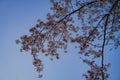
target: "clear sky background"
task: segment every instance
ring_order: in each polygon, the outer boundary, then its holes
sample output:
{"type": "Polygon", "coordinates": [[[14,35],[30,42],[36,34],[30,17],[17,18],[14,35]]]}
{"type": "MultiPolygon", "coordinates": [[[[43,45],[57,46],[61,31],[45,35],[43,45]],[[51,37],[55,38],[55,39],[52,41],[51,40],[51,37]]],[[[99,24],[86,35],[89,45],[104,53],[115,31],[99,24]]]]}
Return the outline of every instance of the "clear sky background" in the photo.
{"type": "MultiPolygon", "coordinates": [[[[36,20],[40,18],[41,19],[45,20],[45,16],[48,11],[49,13],[49,6],[51,5],[49,1],[50,0],[0,0],[0,80],[39,80],[41,79],[37,78],[37,72],[35,72],[35,70],[32,64],[32,58],[30,54],[25,52],[21,53],[20,51],[19,53],[20,46],[19,46],[15,44],[15,40],[19,38],[20,36],[25,34],[29,34],[28,29],[36,24],[36,20]]],[[[83,80],[82,76],[81,76],[87,67],[87,66],[80,61],[79,56],[76,52],[75,54],[75,49],[71,47],[72,49],[69,50],[69,54],[67,54],[61,53],[61,57],[60,60],[58,60],[50,61],[49,58],[44,58],[41,54],[41,58],[43,59],[44,66],[43,77],[41,80],[83,80]]],[[[107,56],[105,57],[106,61],[107,62],[111,62],[112,66],[109,69],[110,76],[109,80],[120,80],[120,48],[115,51],[109,53],[106,48],[106,52],[107,56]]]]}

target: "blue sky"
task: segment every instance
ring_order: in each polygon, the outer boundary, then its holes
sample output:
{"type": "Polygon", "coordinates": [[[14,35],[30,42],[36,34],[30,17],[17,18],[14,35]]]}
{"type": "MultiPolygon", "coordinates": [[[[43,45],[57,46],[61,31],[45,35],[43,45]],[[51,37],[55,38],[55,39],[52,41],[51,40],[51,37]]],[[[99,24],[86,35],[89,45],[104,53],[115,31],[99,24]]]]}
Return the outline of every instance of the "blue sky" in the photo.
{"type": "MultiPolygon", "coordinates": [[[[49,7],[50,5],[49,0],[0,0],[0,80],[39,80],[37,77],[37,71],[36,73],[32,64],[32,59],[31,55],[28,54],[30,53],[22,52],[24,53],[19,52],[19,48],[21,47],[15,44],[15,40],[19,38],[20,36],[25,34],[29,34],[28,29],[36,24],[36,20],[40,18],[40,19],[45,20],[45,15],[48,11],[49,13],[49,7]]],[[[61,56],[60,60],[58,60],[50,61],[49,58],[44,58],[41,54],[41,57],[43,60],[44,65],[43,78],[40,80],[82,80],[84,79],[81,76],[87,67],[87,66],[80,61],[79,57],[75,52],[74,47],[71,51],[71,49],[68,51],[70,52],[69,54],[65,54],[61,52],[61,56]]],[[[106,62],[111,62],[112,66],[109,69],[110,75],[111,75],[109,80],[120,80],[120,53],[120,47],[119,49],[110,53],[108,52],[106,48],[106,54],[107,54],[106,58],[106,62]]]]}

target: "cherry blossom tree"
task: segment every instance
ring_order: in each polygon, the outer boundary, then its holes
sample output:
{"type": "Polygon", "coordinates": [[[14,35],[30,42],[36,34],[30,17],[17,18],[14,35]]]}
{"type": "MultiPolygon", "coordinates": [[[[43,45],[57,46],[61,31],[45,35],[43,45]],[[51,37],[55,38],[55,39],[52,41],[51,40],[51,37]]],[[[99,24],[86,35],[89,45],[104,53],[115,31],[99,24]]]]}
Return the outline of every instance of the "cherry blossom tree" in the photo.
{"type": "MultiPolygon", "coordinates": [[[[50,1],[52,5],[50,8],[52,12],[51,13],[47,13],[46,17],[46,21],[43,21],[40,19],[37,20],[37,24],[33,27],[29,29],[30,34],[21,36],[19,40],[15,40],[17,44],[21,44],[21,48],[20,51],[25,51],[31,53],[29,54],[33,56],[33,64],[35,67],[37,72],[41,73],[41,71],[43,71],[43,66],[42,61],[39,57],[38,58],[39,54],[43,54],[46,56],[50,57],[50,60],[53,60],[54,58],[58,59],[60,58],[58,50],[63,50],[65,54],[66,52],[67,54],[68,48],[67,50],[68,44],[75,44],[75,49],[77,49],[80,56],[80,59],[90,67],[90,68],[87,72],[83,74],[86,80],[106,80],[109,76],[108,72],[107,74],[107,69],[110,65],[108,62],[108,64],[104,62],[104,51],[106,47],[110,49],[108,50],[117,49],[120,45],[120,0],[50,0],[50,1]],[[97,61],[99,60],[100,62],[97,61]]],[[[39,77],[43,77],[40,73],[39,77]]]]}

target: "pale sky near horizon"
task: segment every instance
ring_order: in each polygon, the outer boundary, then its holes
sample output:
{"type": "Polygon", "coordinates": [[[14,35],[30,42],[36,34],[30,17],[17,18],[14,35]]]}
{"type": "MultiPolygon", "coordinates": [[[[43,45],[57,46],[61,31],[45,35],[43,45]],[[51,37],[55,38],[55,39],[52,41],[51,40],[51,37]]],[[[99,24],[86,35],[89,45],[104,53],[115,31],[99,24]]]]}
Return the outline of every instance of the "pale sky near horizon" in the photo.
{"type": "MultiPolygon", "coordinates": [[[[25,34],[29,34],[28,29],[29,31],[29,28],[35,25],[37,20],[37,19],[42,18],[40,19],[45,20],[45,16],[48,11],[49,13],[49,8],[50,4],[49,0],[0,0],[0,80],[84,80],[81,75],[85,70],[87,67],[86,65],[81,62],[78,55],[72,53],[75,53],[75,49],[73,48],[69,50],[71,52],[68,54],[61,53],[61,57],[60,60],[58,60],[50,61],[49,58],[44,58],[41,54],[41,57],[43,60],[44,65],[43,78],[39,79],[38,77],[37,79],[37,73],[34,69],[33,65],[32,64],[32,59],[31,55],[28,54],[30,53],[22,52],[22,54],[19,50],[20,46],[18,45],[16,45],[15,40],[19,38],[20,36],[25,34]]],[[[104,57],[107,58],[106,61],[107,62],[111,62],[112,65],[111,66],[109,69],[110,77],[108,80],[120,80],[120,48],[110,53],[108,52],[106,48],[106,53],[108,53],[108,56],[104,57]]]]}

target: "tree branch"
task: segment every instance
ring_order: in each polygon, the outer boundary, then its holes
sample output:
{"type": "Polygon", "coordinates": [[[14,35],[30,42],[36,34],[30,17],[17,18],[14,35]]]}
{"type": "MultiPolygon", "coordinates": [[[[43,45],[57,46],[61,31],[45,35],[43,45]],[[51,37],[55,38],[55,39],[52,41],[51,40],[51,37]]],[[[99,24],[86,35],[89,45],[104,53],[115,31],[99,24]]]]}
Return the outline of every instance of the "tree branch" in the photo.
{"type": "Polygon", "coordinates": [[[69,16],[70,16],[75,13],[79,11],[86,6],[87,6],[96,2],[98,1],[96,0],[94,1],[92,1],[87,3],[83,5],[79,8],[71,12],[65,16],[60,20],[59,19],[58,23],[62,21],[69,16]]]}
{"type": "Polygon", "coordinates": [[[102,80],[104,80],[104,50],[106,38],[106,31],[107,27],[106,29],[108,23],[109,13],[106,17],[106,19],[104,27],[104,36],[103,37],[105,38],[103,38],[102,51],[102,60],[101,65],[102,63],[102,80]]]}
{"type": "Polygon", "coordinates": [[[114,4],[112,6],[108,14],[107,14],[105,23],[104,28],[104,33],[103,38],[102,51],[102,63],[101,61],[102,69],[102,80],[106,79],[105,78],[104,73],[104,50],[106,38],[106,33],[108,21],[108,19],[113,9],[118,2],[120,0],[116,0],[114,4]]]}

